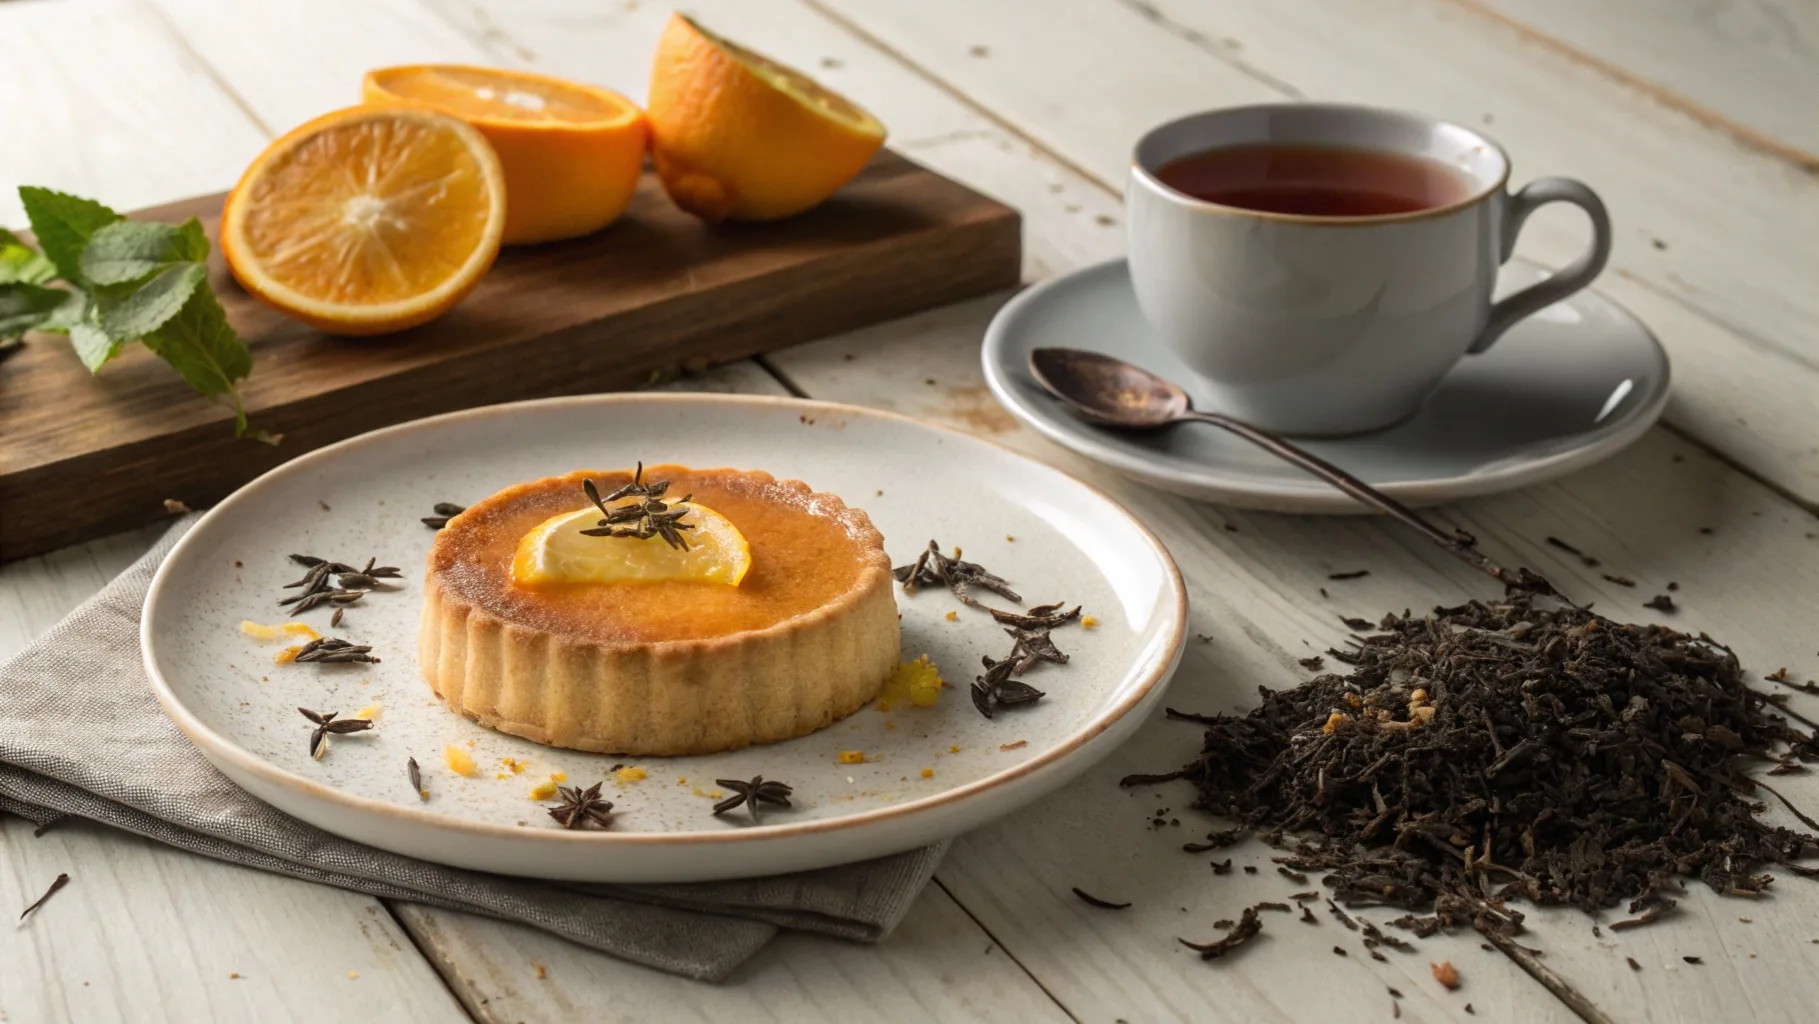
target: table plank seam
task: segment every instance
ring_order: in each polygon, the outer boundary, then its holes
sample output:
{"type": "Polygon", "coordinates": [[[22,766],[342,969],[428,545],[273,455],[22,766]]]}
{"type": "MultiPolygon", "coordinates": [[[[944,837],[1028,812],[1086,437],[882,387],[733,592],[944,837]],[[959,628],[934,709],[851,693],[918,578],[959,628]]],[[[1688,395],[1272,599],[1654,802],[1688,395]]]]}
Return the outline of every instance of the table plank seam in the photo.
{"type": "Polygon", "coordinates": [[[1808,173],[1819,173],[1819,155],[1772,137],[1758,130],[1731,120],[1723,114],[1671,88],[1624,69],[1577,46],[1485,5],[1481,0],[1436,0],[1451,4],[1513,32],[1525,41],[1555,52],[1698,122],[1730,138],[1741,146],[1781,159],[1808,173]]]}
{"type": "Polygon", "coordinates": [[[1300,101],[1308,99],[1305,92],[1238,57],[1235,50],[1225,45],[1216,45],[1204,33],[1173,20],[1148,0],[1118,0],[1118,3],[1169,33],[1201,50],[1219,62],[1276,91],[1293,100],[1300,101]]]}
{"type": "Polygon", "coordinates": [[[930,884],[939,887],[954,903],[990,940],[994,946],[998,949],[1029,978],[1058,1009],[1073,1021],[1080,1022],[1081,1018],[1072,1012],[1053,991],[1002,942],[942,880],[939,869],[930,884]]]}
{"type": "MultiPolygon", "coordinates": [[[[400,912],[397,904],[408,902],[382,897],[379,902],[409,941],[413,949],[424,959],[440,982],[461,1009],[466,1018],[476,1024],[495,1024],[490,1014],[484,1015],[468,1004],[461,988],[454,984],[437,956],[425,944],[423,939],[400,912]]],[[[454,965],[449,964],[451,972],[454,965]]]]}
{"type": "Polygon", "coordinates": [[[178,29],[163,9],[145,0],[139,0],[138,5],[145,10],[160,24],[179,50],[203,72],[213,85],[217,87],[261,133],[269,139],[278,135],[259,115],[251,104],[235,89],[212,63],[204,57],[178,29]]]}

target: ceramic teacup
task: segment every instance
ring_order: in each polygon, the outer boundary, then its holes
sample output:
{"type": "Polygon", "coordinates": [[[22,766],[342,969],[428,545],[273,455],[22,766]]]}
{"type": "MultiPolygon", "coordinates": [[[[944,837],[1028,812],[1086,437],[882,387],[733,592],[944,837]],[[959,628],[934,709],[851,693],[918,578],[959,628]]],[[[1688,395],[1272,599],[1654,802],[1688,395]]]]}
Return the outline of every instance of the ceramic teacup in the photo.
{"type": "Polygon", "coordinates": [[[1204,378],[1206,396],[1221,410],[1266,428],[1297,435],[1341,435],[1387,427],[1411,415],[1459,358],[1488,349],[1512,324],[1588,285],[1607,262],[1611,231],[1604,205],[1589,187],[1568,178],[1542,178],[1509,193],[1510,159],[1496,143],[1470,128],[1417,115],[1366,107],[1309,103],[1229,108],[1184,117],[1150,130],[1136,145],[1126,194],[1131,278],[1145,318],[1184,362],[1204,378]],[[1165,183],[1171,163],[1208,150],[1263,146],[1363,151],[1439,162],[1458,177],[1453,194],[1429,207],[1361,216],[1281,212],[1200,199],[1165,183]],[[1542,282],[1493,302],[1498,267],[1511,256],[1523,220],[1541,205],[1558,201],[1576,204],[1590,217],[1594,240],[1584,256],[1542,282]]]}

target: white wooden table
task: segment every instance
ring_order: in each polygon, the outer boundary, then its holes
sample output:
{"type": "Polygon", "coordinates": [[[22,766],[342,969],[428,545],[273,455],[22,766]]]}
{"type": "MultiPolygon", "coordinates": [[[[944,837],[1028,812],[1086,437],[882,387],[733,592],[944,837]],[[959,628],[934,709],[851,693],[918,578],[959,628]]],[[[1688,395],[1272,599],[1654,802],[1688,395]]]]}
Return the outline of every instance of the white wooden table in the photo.
{"type": "MultiPolygon", "coordinates": [[[[1192,109],[1290,96],[1395,104],[1485,126],[1512,150],[1518,176],[1579,175],[1604,194],[1618,228],[1616,251],[1599,287],[1648,321],[1674,357],[1677,388],[1664,425],[1612,462],[1544,487],[1439,510],[1505,560],[1531,565],[1615,614],[1643,617],[1639,602],[1677,580],[1682,623],[1731,641],[1750,668],[1819,676],[1819,89],[1819,5],[1798,0],[695,0],[688,8],[728,35],[819,75],[881,114],[902,152],[1018,207],[1025,216],[1027,278],[1042,278],[1122,251],[1119,191],[1129,144],[1146,125],[1192,109]],[[1566,537],[1641,584],[1624,590],[1542,541],[1566,537]]],[[[1388,1021],[1398,987],[1403,1020],[1511,1020],[1810,1021],[1819,1016],[1819,887],[1790,877],[1760,902],[1721,899],[1695,884],[1669,923],[1616,936],[1571,913],[1532,915],[1548,983],[1464,933],[1383,962],[1332,956],[1337,927],[1273,923],[1257,949],[1212,965],[1174,943],[1279,886],[1260,846],[1235,851],[1265,872],[1216,878],[1178,848],[1187,829],[1146,830],[1148,812],[1187,804],[1185,790],[1119,792],[1117,777],[1181,764],[1198,745],[1198,729],[1156,720],[1138,740],[1055,797],[961,839],[901,930],[877,947],[785,936],[724,987],[699,985],[626,964],[520,927],[342,892],[204,860],[96,827],[63,826],[38,839],[16,818],[0,823],[0,921],[66,870],[75,881],[24,925],[0,924],[0,1018],[8,1021],[645,1020],[1388,1021]],[[1084,906],[1070,887],[1136,902],[1121,914],[1084,906]],[[1429,976],[1439,958],[1459,967],[1465,987],[1448,995],[1429,976]]],[[[360,73],[376,65],[435,60],[523,66],[601,82],[640,99],[667,5],[623,0],[0,0],[0,224],[22,224],[13,186],[41,183],[131,208],[224,188],[276,132],[357,97],[360,73]]],[[[976,345],[1000,296],[712,371],[679,387],[807,395],[892,408],[993,435],[1108,487],[1163,534],[1192,587],[1193,643],[1168,703],[1198,710],[1248,707],[1258,686],[1297,682],[1295,657],[1339,639],[1336,613],[1367,614],[1484,594],[1483,580],[1392,523],[1247,514],[1152,494],[1098,471],[1017,427],[981,384],[976,345]],[[1372,575],[1319,597],[1327,572],[1365,567],[1372,575]]],[[[0,567],[0,658],[20,649],[145,550],[151,528],[0,567]]],[[[1522,237],[1525,254],[1558,266],[1582,246],[1582,225],[1548,211],[1522,237]]],[[[1795,775],[1782,786],[1796,802],[1819,806],[1819,780],[1795,775]]]]}

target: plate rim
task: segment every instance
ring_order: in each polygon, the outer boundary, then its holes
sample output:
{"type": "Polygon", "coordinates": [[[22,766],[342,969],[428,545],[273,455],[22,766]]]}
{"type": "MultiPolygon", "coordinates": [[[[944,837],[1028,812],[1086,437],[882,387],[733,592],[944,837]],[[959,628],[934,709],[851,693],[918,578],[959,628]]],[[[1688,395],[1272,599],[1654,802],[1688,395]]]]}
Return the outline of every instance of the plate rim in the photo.
{"type": "Polygon", "coordinates": [[[386,426],[304,453],[257,476],[208,509],[172,547],[154,575],[141,608],[139,635],[141,660],[155,696],[172,722],[204,756],[221,759],[263,782],[341,811],[399,819],[393,822],[488,840],[514,840],[574,847],[708,847],[782,841],[903,821],[1009,788],[1042,771],[1057,766],[1130,714],[1172,677],[1185,647],[1188,600],[1184,579],[1167,546],[1135,514],[1103,490],[1069,472],[992,439],[889,410],[798,397],[704,392],[620,392],[541,398],[469,408],[386,426]],[[886,421],[976,442],[1052,473],[1097,497],[1129,523],[1160,560],[1172,606],[1168,607],[1167,642],[1123,699],[1032,758],[966,784],[911,801],[839,817],[738,828],[723,831],[641,832],[527,830],[514,824],[472,821],[351,793],[292,772],[257,756],[205,724],[179,699],[158,667],[151,628],[153,607],[169,584],[184,549],[220,511],[275,477],[394,435],[435,428],[453,421],[511,415],[530,407],[642,404],[727,405],[792,409],[886,421]]]}
{"type": "MultiPolygon", "coordinates": [[[[992,316],[981,346],[982,370],[993,395],[1019,422],[1078,455],[1116,471],[1189,495],[1219,494],[1212,502],[1292,513],[1321,514],[1375,514],[1374,510],[1310,477],[1304,484],[1261,483],[1255,477],[1205,470],[1189,472],[1157,464],[1099,441],[1091,431],[1069,431],[1027,411],[1024,400],[1013,390],[1006,358],[1008,324],[1031,307],[1087,278],[1111,274],[1128,275],[1128,257],[1119,256],[1074,269],[1041,282],[1015,296],[992,316]]],[[[1412,504],[1430,505],[1508,491],[1550,480],[1605,460],[1639,440],[1661,417],[1672,395],[1672,359],[1649,326],[1624,305],[1603,292],[1588,288],[1560,301],[1570,303],[1589,294],[1608,304],[1638,329],[1661,366],[1659,392],[1621,427],[1597,442],[1484,472],[1427,479],[1399,480],[1375,484],[1384,494],[1412,504]]],[[[1520,255],[1509,260],[1552,274],[1552,269],[1520,255]]]]}

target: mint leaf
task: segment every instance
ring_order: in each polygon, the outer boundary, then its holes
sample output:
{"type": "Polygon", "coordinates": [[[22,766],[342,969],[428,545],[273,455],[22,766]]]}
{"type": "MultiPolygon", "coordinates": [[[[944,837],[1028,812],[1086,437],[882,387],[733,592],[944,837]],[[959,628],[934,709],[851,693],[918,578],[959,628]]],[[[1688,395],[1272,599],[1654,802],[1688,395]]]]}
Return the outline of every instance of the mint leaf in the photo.
{"type": "Polygon", "coordinates": [[[198,262],[207,258],[208,242],[199,223],[193,218],[179,226],[130,220],[113,223],[94,232],[81,252],[79,263],[81,274],[90,283],[103,286],[127,284],[157,273],[175,263],[198,262]]]}
{"type": "Polygon", "coordinates": [[[72,283],[80,283],[80,255],[89,238],[99,229],[122,219],[121,215],[97,202],[34,186],[20,186],[18,192],[41,251],[57,268],[59,276],[72,283]]]}
{"type": "Polygon", "coordinates": [[[212,397],[232,393],[236,384],[252,370],[250,353],[228,323],[224,312],[211,290],[196,287],[191,293],[179,312],[156,330],[142,337],[148,348],[171,365],[193,387],[206,396],[212,397]]]}
{"type": "Polygon", "coordinates": [[[42,284],[57,277],[56,267],[44,256],[27,246],[9,231],[0,228],[0,284],[22,283],[31,284],[42,284]]]}
{"type": "Polygon", "coordinates": [[[29,283],[17,282],[0,285],[0,340],[18,338],[45,320],[66,298],[68,293],[62,290],[29,283]]]}
{"type": "Polygon", "coordinates": [[[68,329],[71,344],[79,358],[92,374],[98,373],[105,364],[120,353],[127,341],[112,339],[99,327],[91,322],[83,321],[71,325],[68,329]]]}
{"type": "MultiPolygon", "coordinates": [[[[200,262],[181,262],[168,265],[140,285],[98,289],[95,294],[99,315],[99,325],[109,337],[125,341],[143,337],[155,331],[177,314],[206,279],[206,267],[200,262]]],[[[88,254],[95,247],[92,242],[83,257],[85,268],[89,263],[88,254]]]]}
{"type": "Polygon", "coordinates": [[[87,293],[78,289],[73,288],[63,293],[64,298],[61,304],[36,326],[37,330],[46,332],[67,333],[77,324],[89,319],[92,303],[87,293]]]}

